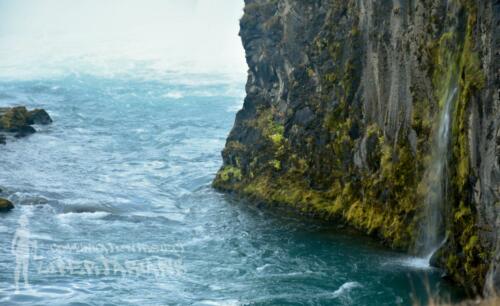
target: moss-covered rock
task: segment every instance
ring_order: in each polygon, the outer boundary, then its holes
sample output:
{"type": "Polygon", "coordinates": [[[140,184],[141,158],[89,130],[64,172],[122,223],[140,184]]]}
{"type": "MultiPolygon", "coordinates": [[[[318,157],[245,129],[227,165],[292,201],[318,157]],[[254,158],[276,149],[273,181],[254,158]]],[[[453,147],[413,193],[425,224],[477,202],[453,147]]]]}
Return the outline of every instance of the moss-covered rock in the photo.
{"type": "MultiPolygon", "coordinates": [[[[442,1],[355,1],[247,0],[240,32],[247,55],[249,74],[245,103],[237,117],[223,153],[224,164],[214,182],[214,187],[271,203],[285,203],[303,212],[349,224],[379,238],[386,244],[396,248],[415,251],[424,217],[424,203],[432,181],[427,173],[433,158],[433,142],[444,103],[451,86],[458,86],[458,92],[451,119],[452,133],[446,170],[447,195],[444,199],[443,224],[448,239],[435,262],[447,270],[450,276],[470,288],[478,289],[483,287],[499,235],[496,221],[500,174],[494,135],[498,134],[498,99],[494,83],[496,71],[491,58],[494,36],[492,26],[498,12],[491,3],[464,0],[442,1]]],[[[492,278],[500,276],[492,267],[492,278]]]]}
{"type": "Polygon", "coordinates": [[[17,107],[0,109],[0,113],[1,117],[0,118],[0,128],[7,131],[11,132],[15,132],[24,127],[30,124],[30,120],[29,114],[26,108],[22,106],[17,107]]]}
{"type": "MultiPolygon", "coordinates": [[[[28,136],[36,132],[36,130],[30,125],[36,124],[40,124],[44,125],[52,123],[52,120],[46,111],[42,109],[36,109],[29,111],[23,106],[16,106],[18,107],[6,108],[0,108],[0,133],[12,133],[17,138],[28,136]]],[[[6,138],[4,134],[0,134],[0,143],[5,144],[6,138]]]]}

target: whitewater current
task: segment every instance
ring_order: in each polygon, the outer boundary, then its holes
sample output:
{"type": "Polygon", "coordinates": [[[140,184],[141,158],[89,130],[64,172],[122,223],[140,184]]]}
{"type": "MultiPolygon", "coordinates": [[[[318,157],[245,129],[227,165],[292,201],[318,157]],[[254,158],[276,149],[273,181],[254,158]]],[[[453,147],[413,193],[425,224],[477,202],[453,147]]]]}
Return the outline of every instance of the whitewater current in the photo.
{"type": "Polygon", "coordinates": [[[141,72],[124,75],[96,76],[75,73],[51,78],[0,80],[0,106],[25,105],[30,108],[46,108],[55,122],[50,126],[37,126],[38,133],[23,139],[9,139],[7,145],[0,147],[0,178],[1,196],[9,199],[17,205],[12,212],[0,215],[0,305],[275,305],[298,304],[325,305],[403,305],[426,300],[426,284],[436,293],[454,298],[461,294],[440,278],[440,272],[430,269],[419,260],[381,247],[377,241],[336,225],[302,217],[290,212],[251,203],[213,190],[210,183],[221,164],[221,151],[244,97],[244,84],[215,75],[200,75],[169,72],[150,78],[141,77],[141,72]]]}

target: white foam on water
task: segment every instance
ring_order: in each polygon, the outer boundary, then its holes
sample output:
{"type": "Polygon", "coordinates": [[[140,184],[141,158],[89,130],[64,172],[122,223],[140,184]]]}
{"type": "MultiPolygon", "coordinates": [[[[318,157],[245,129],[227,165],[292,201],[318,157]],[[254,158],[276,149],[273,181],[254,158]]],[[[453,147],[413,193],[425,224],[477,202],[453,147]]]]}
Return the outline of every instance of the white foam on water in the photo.
{"type": "Polygon", "coordinates": [[[425,257],[412,257],[403,259],[395,261],[395,264],[415,269],[422,270],[428,270],[432,269],[432,267],[429,263],[429,258],[425,257]]]}
{"type": "Polygon", "coordinates": [[[271,264],[265,264],[263,265],[258,267],[255,269],[259,272],[261,272],[272,266],[271,264]]]}
{"type": "Polygon", "coordinates": [[[98,211],[96,212],[86,212],[78,213],[72,212],[59,214],[58,213],[57,218],[64,223],[65,222],[69,222],[79,220],[92,220],[101,219],[111,214],[107,212],[98,211]]]}
{"type": "Polygon", "coordinates": [[[332,297],[335,298],[339,297],[347,293],[353,289],[363,287],[360,283],[356,282],[347,282],[342,285],[335,291],[332,293],[332,297]]]}
{"type": "Polygon", "coordinates": [[[180,99],[184,98],[184,93],[181,91],[169,91],[163,95],[164,98],[177,100],[180,99]]]}
{"type": "Polygon", "coordinates": [[[213,300],[205,300],[198,303],[193,304],[195,305],[202,306],[236,306],[241,305],[241,302],[237,300],[223,300],[219,301],[213,300]]]}
{"type": "Polygon", "coordinates": [[[426,255],[427,256],[417,257],[408,257],[397,259],[396,260],[385,263],[384,265],[389,265],[391,266],[396,265],[411,268],[417,270],[431,270],[436,268],[432,266],[431,266],[430,262],[432,257],[434,254],[444,242],[443,242],[431,252],[426,255]]]}

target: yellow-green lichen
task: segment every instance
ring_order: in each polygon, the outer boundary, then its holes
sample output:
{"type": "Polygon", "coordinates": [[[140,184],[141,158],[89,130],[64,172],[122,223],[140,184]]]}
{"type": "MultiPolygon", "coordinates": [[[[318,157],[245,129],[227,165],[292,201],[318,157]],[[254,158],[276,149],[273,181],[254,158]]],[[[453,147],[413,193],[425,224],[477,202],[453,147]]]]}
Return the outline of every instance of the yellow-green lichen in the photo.
{"type": "MultiPolygon", "coordinates": [[[[458,88],[453,107],[449,165],[449,196],[446,200],[448,235],[451,252],[443,252],[443,264],[453,278],[466,282],[468,277],[481,284],[486,256],[476,224],[476,212],[472,203],[469,184],[471,173],[468,132],[469,103],[485,81],[472,33],[476,23],[474,5],[464,5],[464,14],[445,18],[458,18],[461,25],[467,20],[466,32],[462,27],[447,26],[438,30],[431,21],[424,24],[429,30],[417,43],[421,48],[415,51],[422,69],[430,81],[411,84],[412,100],[410,114],[399,112],[401,127],[395,135],[387,127],[387,119],[365,114],[362,107],[364,98],[359,90],[362,67],[359,44],[360,37],[359,16],[352,18],[354,2],[335,1],[332,16],[339,16],[348,12],[345,22],[352,22],[346,27],[326,26],[310,46],[309,62],[297,68],[289,77],[287,87],[289,104],[284,111],[276,101],[258,101],[255,111],[243,123],[252,135],[259,134],[255,150],[237,142],[227,144],[227,166],[222,169],[216,179],[218,185],[259,200],[288,204],[304,212],[344,221],[363,231],[379,237],[387,244],[396,248],[409,249],[414,243],[418,234],[422,203],[428,190],[422,182],[426,167],[430,164],[431,148],[428,141],[436,131],[438,116],[454,86],[458,88]],[[320,123],[306,129],[291,120],[298,109],[308,105],[320,123]],[[318,60],[329,60],[330,65],[318,65],[318,60]],[[354,163],[354,157],[362,162],[354,163]]],[[[254,12],[261,18],[266,12],[256,6],[254,12]]],[[[382,39],[382,33],[369,33],[373,39],[382,39]]],[[[277,24],[277,18],[271,16],[269,23],[277,24]]],[[[457,0],[454,5],[471,1],[457,0]]]]}
{"type": "Polygon", "coordinates": [[[229,182],[231,180],[241,181],[242,179],[242,175],[241,170],[233,166],[225,166],[218,172],[217,176],[216,181],[223,183],[229,182]]]}
{"type": "Polygon", "coordinates": [[[477,25],[476,8],[471,1],[461,0],[462,5],[465,11],[466,28],[464,34],[457,31],[445,33],[432,45],[433,85],[436,98],[442,106],[452,86],[459,87],[452,116],[451,157],[449,173],[450,181],[449,200],[450,219],[448,223],[448,242],[445,250],[442,255],[444,264],[449,274],[457,281],[470,288],[480,288],[484,282],[484,277],[486,273],[489,259],[478,234],[477,219],[474,203],[471,203],[471,189],[469,183],[472,172],[470,163],[469,124],[470,103],[477,92],[484,86],[485,78],[475,46],[473,32],[477,25]]]}

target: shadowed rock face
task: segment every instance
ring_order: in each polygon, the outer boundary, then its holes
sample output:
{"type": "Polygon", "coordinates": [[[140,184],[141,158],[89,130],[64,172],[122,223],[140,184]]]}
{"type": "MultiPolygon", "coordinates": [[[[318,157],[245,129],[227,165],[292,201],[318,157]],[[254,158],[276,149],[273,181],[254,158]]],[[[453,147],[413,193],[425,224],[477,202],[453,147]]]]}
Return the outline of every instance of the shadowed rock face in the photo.
{"type": "Polygon", "coordinates": [[[1,198],[0,199],[0,213],[8,212],[9,211],[14,208],[13,204],[9,201],[5,199],[1,198]]]}
{"type": "MultiPolygon", "coordinates": [[[[37,109],[29,111],[23,106],[17,106],[19,107],[5,108],[0,108],[0,133],[13,133],[16,138],[24,137],[34,133],[37,131],[30,125],[37,124],[45,125],[52,123],[52,120],[46,111],[42,109],[37,109]]],[[[4,134],[0,134],[0,143],[5,145],[6,139],[4,134]]]]}
{"type": "Polygon", "coordinates": [[[47,112],[43,109],[35,109],[29,112],[28,111],[29,122],[32,124],[36,124],[45,125],[49,124],[53,122],[51,118],[47,112]]]}
{"type": "Polygon", "coordinates": [[[241,22],[241,35],[249,68],[244,106],[237,116],[223,153],[224,164],[213,183],[216,188],[237,193],[260,201],[286,203],[306,213],[347,223],[377,237],[390,246],[415,252],[422,248],[421,235],[426,199],[434,184],[443,184],[443,196],[440,211],[442,228],[437,231],[447,240],[432,261],[447,271],[450,277],[474,290],[481,290],[485,284],[499,288],[500,220],[498,216],[500,189],[499,153],[500,149],[498,79],[499,33],[500,5],[494,1],[399,0],[389,1],[354,0],[246,0],[245,12],[241,22]],[[448,155],[444,160],[444,178],[437,181],[432,169],[440,118],[447,100],[454,87],[456,91],[450,113],[448,155]]]}

